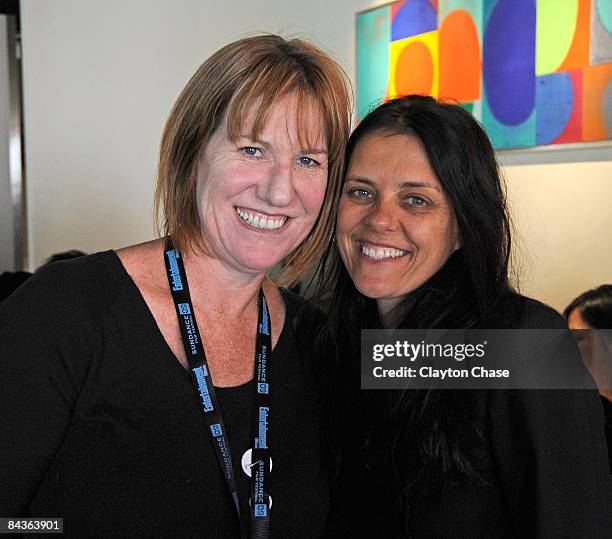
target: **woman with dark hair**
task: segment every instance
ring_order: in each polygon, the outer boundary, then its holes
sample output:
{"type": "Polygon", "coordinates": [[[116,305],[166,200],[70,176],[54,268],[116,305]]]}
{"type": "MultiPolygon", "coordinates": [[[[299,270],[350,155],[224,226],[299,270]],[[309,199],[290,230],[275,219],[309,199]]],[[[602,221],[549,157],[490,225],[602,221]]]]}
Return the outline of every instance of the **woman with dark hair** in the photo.
{"type": "Polygon", "coordinates": [[[578,329],[585,329],[577,327],[580,325],[587,326],[586,328],[607,329],[612,329],[612,284],[605,284],[587,291],[581,294],[569,303],[563,313],[564,317],[568,320],[568,325],[574,325],[578,329]],[[576,319],[572,324],[572,318],[576,319]]]}
{"type": "Polygon", "coordinates": [[[595,380],[600,394],[606,420],[606,432],[610,470],[612,471],[612,284],[605,284],[580,294],[565,309],[563,314],[567,321],[569,328],[573,330],[585,365],[595,380]]]}
{"type": "Polygon", "coordinates": [[[408,389],[399,391],[355,391],[359,360],[359,328],[565,328],[563,319],[549,307],[515,293],[508,280],[510,229],[504,194],[492,146],[479,123],[459,105],[441,103],[430,97],[408,96],[386,102],[365,117],[348,140],[346,170],[338,212],[335,242],[323,261],[324,289],[333,290],[327,343],[335,353],[337,374],[334,429],[337,461],[335,514],[330,533],[384,537],[493,537],[532,536],[603,537],[609,530],[604,523],[610,511],[602,426],[598,424],[596,395],[590,391],[408,389]],[[345,380],[351,370],[355,379],[345,380]]]}

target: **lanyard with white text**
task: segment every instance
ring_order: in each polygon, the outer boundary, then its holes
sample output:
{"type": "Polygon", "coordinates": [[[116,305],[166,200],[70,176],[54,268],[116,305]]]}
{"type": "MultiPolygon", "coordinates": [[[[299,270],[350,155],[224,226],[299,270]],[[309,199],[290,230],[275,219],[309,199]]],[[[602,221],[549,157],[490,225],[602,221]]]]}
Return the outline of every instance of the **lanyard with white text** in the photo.
{"type": "MultiPolygon", "coordinates": [[[[185,351],[193,384],[200,402],[221,470],[224,476],[240,519],[244,518],[241,511],[232,462],[232,458],[221,411],[214,387],[190,297],[186,274],[180,252],[175,249],[168,237],[165,252],[165,263],[171,292],[176,310],[185,351]]],[[[269,314],[264,294],[260,288],[258,307],[258,317],[255,354],[255,366],[256,388],[252,420],[251,477],[250,523],[251,537],[255,539],[263,539],[269,536],[270,514],[269,482],[270,468],[269,433],[271,374],[271,327],[269,314]]]]}

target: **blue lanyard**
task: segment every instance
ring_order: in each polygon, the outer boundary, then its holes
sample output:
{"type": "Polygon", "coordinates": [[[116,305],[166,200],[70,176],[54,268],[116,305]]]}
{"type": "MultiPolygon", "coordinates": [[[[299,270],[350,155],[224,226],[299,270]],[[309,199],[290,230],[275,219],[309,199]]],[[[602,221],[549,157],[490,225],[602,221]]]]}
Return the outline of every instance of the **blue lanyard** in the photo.
{"type": "MultiPolygon", "coordinates": [[[[225,479],[241,522],[241,530],[247,529],[242,524],[245,517],[241,514],[238,491],[236,485],[230,449],[222,414],[214,387],[205,353],[198,329],[190,296],[185,269],[180,252],[174,248],[169,237],[165,249],[165,263],[171,292],[176,310],[184,347],[194,388],[198,396],[220,468],[225,479]]],[[[269,537],[270,515],[270,500],[269,496],[270,472],[269,428],[270,414],[271,366],[271,324],[266,300],[262,289],[259,290],[258,318],[255,353],[256,379],[256,387],[252,419],[252,439],[250,521],[251,538],[263,539],[269,537]]]]}

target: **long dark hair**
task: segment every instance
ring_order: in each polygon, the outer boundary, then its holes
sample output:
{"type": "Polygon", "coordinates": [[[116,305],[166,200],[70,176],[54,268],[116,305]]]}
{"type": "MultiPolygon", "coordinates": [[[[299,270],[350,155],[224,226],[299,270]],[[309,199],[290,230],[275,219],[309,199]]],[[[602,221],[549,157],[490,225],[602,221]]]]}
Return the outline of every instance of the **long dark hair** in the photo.
{"type": "MultiPolygon", "coordinates": [[[[347,168],[355,149],[364,136],[375,132],[412,135],[420,139],[429,161],[455,212],[461,239],[461,248],[453,253],[445,265],[424,284],[404,298],[393,311],[394,328],[468,328],[497,327],[500,323],[494,316],[496,305],[511,291],[508,276],[511,236],[505,193],[492,146],[482,127],[471,114],[456,104],[440,102],[430,97],[411,95],[386,102],[368,114],[349,137],[344,164],[347,168]]],[[[372,423],[387,423],[386,431],[366,436],[366,446],[382,445],[394,465],[400,484],[410,480],[394,463],[405,459],[408,442],[424,467],[435,470],[438,476],[457,471],[462,476],[477,477],[461,447],[460,438],[472,427],[477,430],[470,407],[471,392],[429,389],[392,392],[374,398],[381,400],[384,418],[373,419],[372,423]]],[[[338,372],[344,373],[359,366],[359,329],[381,327],[375,300],[366,298],[357,291],[339,256],[337,246],[332,244],[321,262],[319,291],[331,290],[327,344],[335,353],[338,372]]],[[[347,411],[337,403],[334,408],[339,415],[347,411]]],[[[338,417],[338,425],[345,421],[338,417]]]]}

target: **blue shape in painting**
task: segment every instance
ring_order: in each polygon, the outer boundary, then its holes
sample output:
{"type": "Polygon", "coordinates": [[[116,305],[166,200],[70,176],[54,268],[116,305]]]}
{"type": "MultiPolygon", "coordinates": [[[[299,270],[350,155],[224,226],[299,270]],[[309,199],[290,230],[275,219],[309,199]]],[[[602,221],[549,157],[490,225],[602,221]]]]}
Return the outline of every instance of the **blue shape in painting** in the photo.
{"type": "Polygon", "coordinates": [[[536,88],[536,144],[548,144],[558,137],[563,131],[569,120],[573,109],[573,91],[571,78],[568,73],[556,73],[548,75],[537,77],[536,88]]]}
{"type": "Polygon", "coordinates": [[[536,13],[534,0],[500,0],[492,6],[485,6],[485,12],[489,15],[486,23],[483,44],[483,78],[487,87],[487,97],[489,110],[502,125],[517,126],[529,119],[535,107],[535,37],[536,13]]]}
{"type": "Polygon", "coordinates": [[[429,0],[407,0],[399,9],[392,21],[391,30],[391,40],[394,41],[432,31],[437,29],[437,15],[436,10],[429,0]]]}

